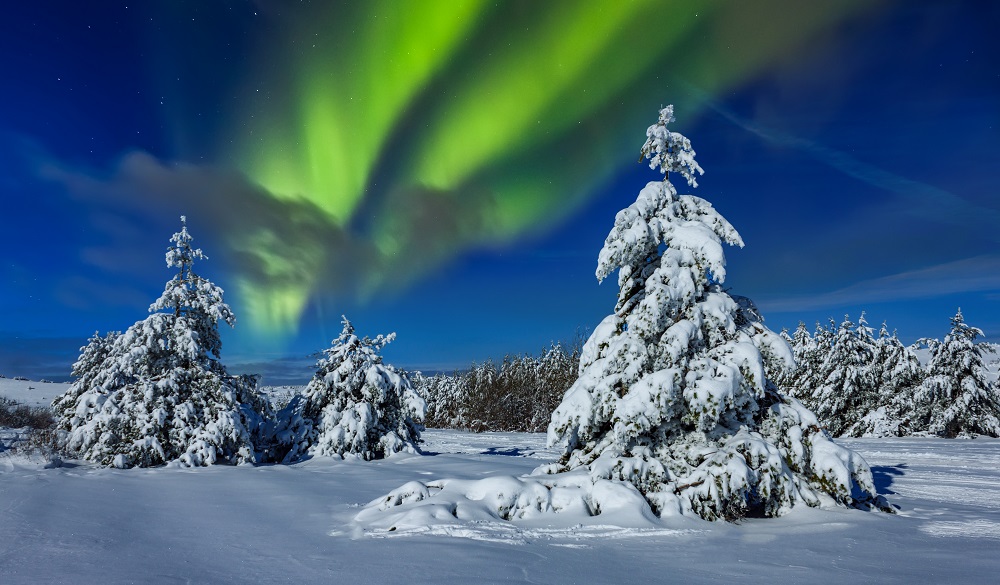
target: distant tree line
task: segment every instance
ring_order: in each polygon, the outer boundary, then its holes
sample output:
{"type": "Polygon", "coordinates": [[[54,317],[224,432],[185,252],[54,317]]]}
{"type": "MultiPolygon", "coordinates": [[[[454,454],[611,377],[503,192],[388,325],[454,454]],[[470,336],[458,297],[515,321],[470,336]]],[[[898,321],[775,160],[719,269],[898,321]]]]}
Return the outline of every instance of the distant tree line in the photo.
{"type": "Polygon", "coordinates": [[[907,347],[884,324],[876,336],[862,315],[855,323],[847,316],[839,325],[831,319],[827,327],[818,323],[812,334],[802,322],[793,334],[782,332],[793,351],[797,367],[772,374],[783,392],[800,400],[813,411],[833,436],[880,437],[928,434],[949,437],[984,435],[1000,437],[1000,390],[996,381],[989,380],[984,359],[997,346],[976,340],[984,335],[981,329],[966,324],[960,309],[951,320],[951,330],[943,340],[923,339],[907,347]],[[923,348],[930,354],[922,365],[916,353],[923,348]]]}
{"type": "MultiPolygon", "coordinates": [[[[1000,437],[1000,386],[988,378],[985,358],[999,346],[978,340],[984,332],[967,324],[960,310],[951,320],[952,330],[943,340],[924,338],[907,346],[884,323],[876,334],[862,315],[855,323],[847,315],[841,323],[817,324],[811,333],[803,322],[793,333],[781,332],[796,361],[791,368],[782,359],[771,359],[766,347],[761,352],[767,376],[786,395],[797,399],[814,412],[831,436],[880,437],[923,435],[950,437],[983,435],[1000,437]],[[919,350],[926,350],[925,364],[918,357],[919,350]]],[[[426,376],[418,372],[411,376],[414,386],[427,402],[426,424],[430,427],[503,432],[544,432],[564,393],[578,378],[581,344],[578,340],[567,349],[558,343],[537,355],[508,355],[498,362],[473,363],[464,371],[426,376]]]]}
{"type": "Polygon", "coordinates": [[[489,360],[481,364],[474,363],[465,371],[427,376],[418,373],[413,378],[415,387],[427,402],[428,406],[425,422],[430,427],[466,429],[477,432],[489,431],[512,432],[542,432],[546,430],[553,411],[562,399],[566,391],[577,379],[582,341],[578,340],[567,348],[557,342],[538,356],[524,355],[507,355],[499,363],[489,360]]]}

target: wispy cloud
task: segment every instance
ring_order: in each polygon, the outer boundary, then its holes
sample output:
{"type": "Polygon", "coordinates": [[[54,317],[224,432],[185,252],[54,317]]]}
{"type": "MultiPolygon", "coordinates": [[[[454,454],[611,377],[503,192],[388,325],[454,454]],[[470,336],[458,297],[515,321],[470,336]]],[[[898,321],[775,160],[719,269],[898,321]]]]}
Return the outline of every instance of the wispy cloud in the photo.
{"type": "Polygon", "coordinates": [[[860,304],[936,297],[959,293],[1000,291],[1000,255],[984,255],[859,282],[843,288],[825,293],[773,299],[761,299],[758,305],[765,313],[787,313],[860,304]]]}
{"type": "MultiPolygon", "coordinates": [[[[372,244],[354,237],[307,200],[280,200],[239,173],[213,166],[163,162],[143,152],[125,154],[110,175],[67,167],[50,159],[41,159],[39,175],[65,187],[74,196],[96,209],[93,228],[106,233],[112,244],[85,248],[80,253],[82,263],[102,271],[135,272],[158,266],[137,252],[150,234],[130,228],[122,217],[135,214],[166,236],[176,227],[178,215],[190,215],[194,225],[210,225],[217,240],[225,244],[223,250],[207,249],[210,258],[220,252],[223,261],[236,276],[239,287],[238,296],[272,302],[279,307],[293,307],[280,315],[286,318],[281,329],[293,328],[301,308],[316,288],[345,296],[356,295],[357,283],[368,266],[377,265],[377,252],[372,244]]],[[[255,316],[263,325],[275,325],[265,307],[256,307],[255,316]]]]}
{"type": "MultiPolygon", "coordinates": [[[[892,173],[860,160],[846,153],[825,146],[816,142],[785,133],[741,117],[732,110],[699,89],[689,86],[690,90],[706,107],[740,128],[757,136],[769,143],[806,153],[816,160],[853,178],[896,195],[905,204],[897,206],[893,211],[976,229],[972,227],[992,228],[1000,222],[1000,211],[978,205],[944,189],[892,173]]],[[[996,234],[996,230],[989,229],[987,233],[996,234]]]]}
{"type": "MultiPolygon", "coordinates": [[[[87,169],[70,168],[55,159],[39,157],[39,176],[65,187],[70,194],[94,208],[91,221],[95,229],[106,234],[109,244],[84,248],[79,252],[82,263],[105,272],[136,273],[153,265],[139,244],[151,235],[128,225],[127,215],[135,215],[167,237],[176,226],[178,215],[189,215],[194,226],[209,226],[224,245],[220,256],[238,282],[237,296],[251,309],[249,323],[263,334],[280,336],[294,331],[308,301],[318,295],[364,302],[374,294],[398,291],[421,275],[473,243],[489,227],[479,206],[491,198],[487,194],[475,200],[451,197],[424,189],[395,190],[387,196],[384,206],[370,212],[388,222],[389,243],[363,229],[338,223],[311,201],[278,197],[238,172],[217,166],[166,162],[140,151],[124,155],[109,174],[87,169]]],[[[218,252],[208,249],[210,257],[218,252]]]]}

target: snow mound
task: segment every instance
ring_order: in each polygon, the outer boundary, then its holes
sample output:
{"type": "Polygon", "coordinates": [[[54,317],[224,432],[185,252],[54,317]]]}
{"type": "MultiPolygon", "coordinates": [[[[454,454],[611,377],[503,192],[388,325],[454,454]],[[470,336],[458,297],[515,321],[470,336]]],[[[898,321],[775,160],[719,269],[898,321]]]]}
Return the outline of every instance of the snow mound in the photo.
{"type": "Polygon", "coordinates": [[[550,538],[560,535],[600,537],[627,532],[673,534],[654,513],[641,493],[629,482],[594,479],[586,473],[570,472],[552,475],[500,476],[476,480],[444,479],[427,482],[411,481],[368,504],[355,518],[356,526],[369,536],[426,534],[456,536],[479,539],[517,540],[527,538],[550,538]]]}

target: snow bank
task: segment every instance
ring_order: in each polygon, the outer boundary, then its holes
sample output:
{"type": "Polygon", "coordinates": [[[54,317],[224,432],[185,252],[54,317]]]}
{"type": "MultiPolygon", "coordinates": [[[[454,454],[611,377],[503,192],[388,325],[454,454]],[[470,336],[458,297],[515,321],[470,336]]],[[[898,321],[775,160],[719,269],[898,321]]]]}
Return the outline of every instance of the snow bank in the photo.
{"type": "Polygon", "coordinates": [[[555,475],[529,476],[501,476],[475,480],[447,479],[428,482],[412,481],[369,503],[354,519],[365,532],[424,531],[428,526],[542,520],[547,524],[577,525],[591,517],[601,516],[600,523],[621,527],[642,528],[661,528],[660,522],[638,490],[629,483],[605,480],[594,481],[587,473],[574,472],[555,475]]]}

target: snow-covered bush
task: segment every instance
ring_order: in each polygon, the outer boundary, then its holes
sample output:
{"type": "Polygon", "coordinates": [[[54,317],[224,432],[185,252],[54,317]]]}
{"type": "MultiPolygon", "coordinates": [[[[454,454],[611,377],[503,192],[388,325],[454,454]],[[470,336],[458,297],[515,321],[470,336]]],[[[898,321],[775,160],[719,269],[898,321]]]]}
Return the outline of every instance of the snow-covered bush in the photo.
{"type": "Polygon", "coordinates": [[[4,396],[0,396],[0,427],[17,429],[24,428],[40,430],[47,429],[53,426],[54,420],[51,411],[47,408],[22,404],[4,396]]]}
{"type": "Polygon", "coordinates": [[[268,405],[256,392],[256,379],[249,376],[231,377],[219,361],[221,346],[218,321],[234,326],[235,316],[223,299],[222,289],[193,271],[194,261],[206,258],[200,249],[192,248],[184,216],[181,231],[173,235],[166,256],[167,265],[179,271],[166,285],[163,294],[150,307],[150,315],[122,332],[92,337],[72,369],[76,379],[67,392],[52,403],[61,430],[65,432],[64,447],[71,455],[112,467],[145,467],[171,463],[192,467],[219,463],[250,463],[258,460],[253,438],[262,428],[268,405]]]}
{"type": "Polygon", "coordinates": [[[395,334],[358,338],[350,322],[344,317],[342,332],[318,363],[318,370],[301,395],[294,398],[278,413],[272,457],[283,462],[291,462],[309,455],[334,456],[353,456],[368,460],[383,458],[398,452],[416,452],[427,404],[414,390],[406,374],[383,362],[379,351],[395,338],[395,334]]]}
{"type": "Polygon", "coordinates": [[[781,515],[797,504],[818,505],[823,492],[841,504],[860,507],[885,506],[876,495],[868,465],[857,454],[833,443],[810,411],[793,399],[782,396],[767,378],[760,349],[762,337],[781,341],[779,336],[738,320],[741,306],[720,287],[726,275],[722,242],[743,246],[739,233],[704,199],[678,194],[666,175],[674,171],[696,187],[695,175],[702,172],[688,138],[667,129],[674,112],[670,106],[661,110],[658,122],[649,128],[642,152],[665,176],[662,182],[649,182],[632,205],[620,212],[599,256],[597,276],[601,281],[618,269],[620,290],[616,310],[596,328],[583,350],[579,378],[552,415],[548,441],[563,448],[563,457],[546,471],[561,472],[586,468],[594,480],[611,479],[631,482],[659,513],[692,512],[707,519],[781,515]]]}
{"type": "Polygon", "coordinates": [[[522,477],[502,476],[471,480],[447,479],[426,482],[412,481],[369,503],[354,519],[367,530],[388,532],[425,529],[436,524],[453,524],[460,521],[478,523],[504,521],[532,520],[560,514],[573,519],[589,516],[610,517],[609,523],[634,527],[655,526],[655,516],[642,495],[630,483],[605,480],[595,481],[584,473],[567,473],[556,475],[535,475],[522,477]]]}
{"type": "Polygon", "coordinates": [[[31,457],[39,456],[48,460],[50,464],[59,465],[59,446],[56,439],[54,419],[50,408],[23,404],[4,396],[0,396],[0,453],[12,452],[31,457]],[[1,432],[8,428],[11,432],[1,432]]]}
{"type": "Polygon", "coordinates": [[[931,356],[927,368],[927,376],[919,391],[919,402],[916,406],[914,416],[922,430],[947,437],[985,435],[996,437],[1000,436],[1000,390],[995,383],[991,384],[987,378],[985,365],[983,360],[984,344],[975,342],[976,338],[984,335],[981,329],[965,324],[961,309],[951,320],[952,329],[942,342],[931,345],[931,356]]]}

